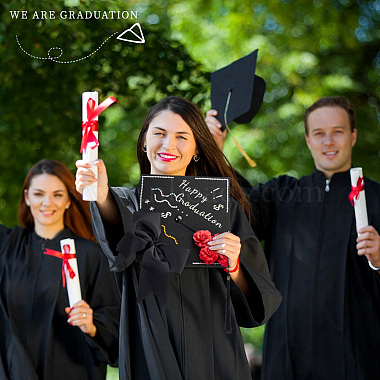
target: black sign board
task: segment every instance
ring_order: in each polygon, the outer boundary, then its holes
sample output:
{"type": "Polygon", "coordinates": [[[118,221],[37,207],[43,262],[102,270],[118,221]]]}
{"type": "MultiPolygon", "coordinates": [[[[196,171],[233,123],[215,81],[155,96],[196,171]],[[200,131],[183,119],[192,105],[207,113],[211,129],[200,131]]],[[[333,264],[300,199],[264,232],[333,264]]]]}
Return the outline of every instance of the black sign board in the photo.
{"type": "Polygon", "coordinates": [[[142,175],[140,186],[140,210],[161,213],[161,233],[159,241],[169,245],[177,244],[190,250],[186,266],[207,267],[222,267],[218,262],[207,264],[199,258],[200,248],[195,243],[193,237],[194,233],[200,230],[210,231],[211,235],[230,231],[229,206],[230,208],[229,178],[180,176],[148,175],[142,175]]]}

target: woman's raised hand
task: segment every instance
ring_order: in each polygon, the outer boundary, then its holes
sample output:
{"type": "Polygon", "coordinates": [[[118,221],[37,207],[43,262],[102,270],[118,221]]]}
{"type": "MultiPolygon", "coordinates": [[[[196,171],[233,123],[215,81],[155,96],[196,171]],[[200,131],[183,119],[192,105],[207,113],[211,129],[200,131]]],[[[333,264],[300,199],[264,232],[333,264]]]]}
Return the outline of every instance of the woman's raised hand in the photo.
{"type": "Polygon", "coordinates": [[[83,189],[87,186],[92,184],[96,182],[98,183],[98,196],[97,203],[101,204],[105,202],[107,198],[109,190],[108,187],[108,178],[106,169],[105,165],[103,161],[99,159],[93,163],[98,167],[98,179],[95,178],[95,174],[92,172],[90,163],[83,160],[76,161],[77,172],[76,173],[76,179],[75,183],[76,185],[76,189],[79,193],[83,194],[83,189]]]}

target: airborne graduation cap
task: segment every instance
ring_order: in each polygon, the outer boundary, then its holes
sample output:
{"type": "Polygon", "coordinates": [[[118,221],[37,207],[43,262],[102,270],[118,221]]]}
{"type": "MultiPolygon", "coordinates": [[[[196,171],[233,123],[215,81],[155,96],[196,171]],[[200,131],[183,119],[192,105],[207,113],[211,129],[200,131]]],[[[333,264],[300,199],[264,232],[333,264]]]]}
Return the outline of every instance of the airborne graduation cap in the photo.
{"type": "Polygon", "coordinates": [[[250,54],[211,74],[211,102],[212,108],[218,111],[217,119],[221,122],[223,131],[227,128],[239,149],[252,167],[257,165],[252,161],[241,147],[230,131],[228,124],[232,121],[242,124],[249,123],[259,110],[262,103],[266,87],[265,80],[255,74],[257,55],[257,49],[250,54]]]}

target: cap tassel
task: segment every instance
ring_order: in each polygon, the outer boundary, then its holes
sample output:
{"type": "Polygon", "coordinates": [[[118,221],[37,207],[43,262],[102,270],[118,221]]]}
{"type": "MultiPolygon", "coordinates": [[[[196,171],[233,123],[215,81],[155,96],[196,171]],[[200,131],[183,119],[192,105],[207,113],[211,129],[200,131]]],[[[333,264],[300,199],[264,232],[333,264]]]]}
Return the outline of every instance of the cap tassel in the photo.
{"type": "Polygon", "coordinates": [[[228,273],[227,277],[226,290],[227,288],[226,294],[225,313],[225,318],[224,329],[227,334],[231,334],[232,333],[231,314],[231,295],[230,286],[231,279],[230,281],[230,276],[228,273]]]}
{"type": "Polygon", "coordinates": [[[237,140],[233,135],[227,123],[227,113],[231,95],[232,91],[230,88],[228,95],[225,110],[224,115],[224,119],[226,127],[228,131],[231,135],[235,144],[243,156],[251,167],[256,167],[256,164],[254,160],[252,160],[241,146],[237,140]]]}

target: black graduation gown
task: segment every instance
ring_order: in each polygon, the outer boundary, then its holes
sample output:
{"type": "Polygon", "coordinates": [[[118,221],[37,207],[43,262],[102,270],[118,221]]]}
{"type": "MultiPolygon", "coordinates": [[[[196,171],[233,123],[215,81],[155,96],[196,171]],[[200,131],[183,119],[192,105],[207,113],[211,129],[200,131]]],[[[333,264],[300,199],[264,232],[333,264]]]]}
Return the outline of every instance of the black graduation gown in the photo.
{"type": "Polygon", "coordinates": [[[0,225],[0,301],[1,351],[0,378],[15,380],[58,380],[77,379],[100,380],[106,378],[106,363],[116,365],[118,353],[118,328],[120,312],[120,298],[114,276],[109,270],[108,264],[99,246],[94,242],[73,235],[69,229],[62,230],[53,240],[44,239],[19,227],[10,230],[0,225]],[[61,251],[60,239],[73,238],[75,242],[82,297],[93,309],[93,319],[98,332],[93,339],[76,327],[68,324],[65,309],[69,305],[67,289],[62,286],[62,260],[53,256],[42,254],[45,248],[61,251]]]}
{"type": "MultiPolygon", "coordinates": [[[[152,292],[139,304],[136,299],[136,288],[138,284],[139,263],[135,261],[127,267],[116,267],[120,274],[120,285],[122,289],[122,306],[120,328],[120,336],[119,369],[120,379],[189,380],[205,379],[210,380],[223,379],[246,380],[250,378],[250,374],[239,326],[252,327],[265,323],[277,308],[281,299],[270,278],[264,254],[239,204],[233,199],[231,210],[231,231],[240,237],[242,242],[240,261],[250,285],[250,294],[247,299],[238,287],[231,280],[232,318],[232,334],[227,334],[224,329],[226,297],[226,275],[222,269],[184,268],[181,274],[169,273],[168,301],[165,305],[152,292]]],[[[91,202],[94,232],[111,264],[116,260],[111,248],[116,245],[103,223],[95,203],[91,202]]],[[[123,220],[126,213],[138,210],[136,189],[114,188],[110,190],[117,201],[123,220]]]]}
{"type": "MultiPolygon", "coordinates": [[[[334,174],[329,185],[329,192],[325,191],[326,179],[322,172],[315,170],[313,174],[297,180],[287,176],[281,176],[253,189],[251,195],[255,220],[254,230],[259,239],[265,239],[265,251],[273,281],[284,297],[283,301],[278,310],[268,323],[265,334],[262,379],[268,380],[287,379],[305,379],[332,380],[349,379],[372,380],[380,378],[380,276],[368,266],[366,256],[358,257],[356,249],[356,230],[354,210],[348,199],[351,188],[350,171],[334,174]]],[[[380,232],[380,185],[366,178],[365,186],[369,223],[380,232]]]]}

